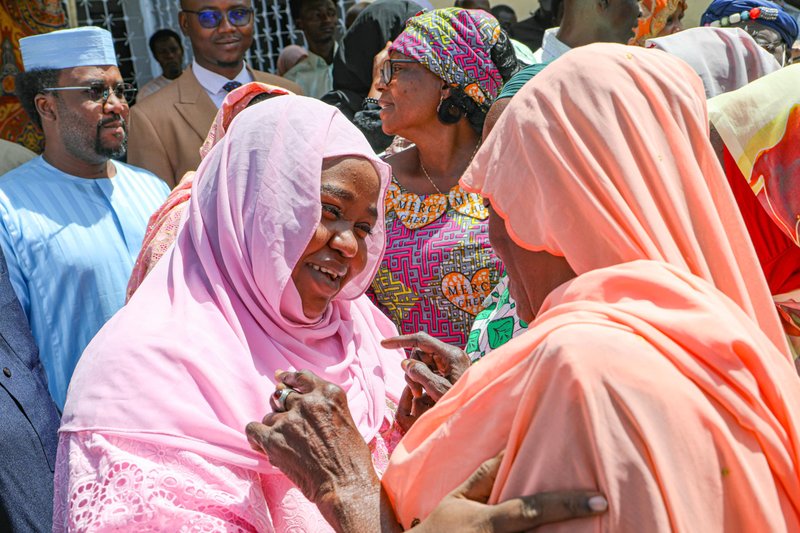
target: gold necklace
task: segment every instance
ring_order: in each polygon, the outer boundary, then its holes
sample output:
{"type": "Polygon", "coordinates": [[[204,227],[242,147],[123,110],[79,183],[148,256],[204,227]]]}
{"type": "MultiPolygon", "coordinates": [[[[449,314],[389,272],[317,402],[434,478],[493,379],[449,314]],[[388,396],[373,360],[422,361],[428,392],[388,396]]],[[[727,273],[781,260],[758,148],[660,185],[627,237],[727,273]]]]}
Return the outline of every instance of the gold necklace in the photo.
{"type": "MultiPolygon", "coordinates": [[[[433,181],[426,170],[422,161],[421,157],[420,155],[419,160],[420,166],[425,176],[434,188],[438,194],[443,194],[433,181]]],[[[481,141],[479,140],[463,172],[466,171],[478,150],[481,145],[481,141]]]]}

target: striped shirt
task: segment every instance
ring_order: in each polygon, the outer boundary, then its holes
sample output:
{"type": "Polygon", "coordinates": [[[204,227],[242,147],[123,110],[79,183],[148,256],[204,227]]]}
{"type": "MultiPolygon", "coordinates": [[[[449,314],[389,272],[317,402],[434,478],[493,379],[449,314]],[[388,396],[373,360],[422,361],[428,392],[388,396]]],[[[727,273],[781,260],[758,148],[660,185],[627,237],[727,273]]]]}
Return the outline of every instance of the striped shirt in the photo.
{"type": "Polygon", "coordinates": [[[164,201],[169,191],[165,183],[150,172],[117,162],[115,177],[103,179],[85,179],[66,174],[50,165],[40,156],[0,177],[0,244],[5,255],[12,285],[26,314],[46,372],[50,392],[59,407],[63,409],[70,377],[85,347],[104,324],[124,304],[126,286],[143,239],[149,217],[164,201]]]}

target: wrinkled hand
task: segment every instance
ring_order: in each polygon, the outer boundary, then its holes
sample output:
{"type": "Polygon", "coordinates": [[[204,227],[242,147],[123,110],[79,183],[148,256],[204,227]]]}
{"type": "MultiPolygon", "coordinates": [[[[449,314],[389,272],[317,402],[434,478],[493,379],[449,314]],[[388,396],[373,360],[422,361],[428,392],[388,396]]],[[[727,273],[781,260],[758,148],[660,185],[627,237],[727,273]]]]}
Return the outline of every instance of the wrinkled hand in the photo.
{"type": "Polygon", "coordinates": [[[491,493],[497,472],[502,460],[502,454],[483,463],[468,480],[445,497],[424,521],[409,531],[415,533],[430,533],[446,531],[456,531],[460,533],[510,533],[527,531],[545,524],[596,515],[605,512],[607,508],[607,502],[601,494],[591,491],[568,491],[548,492],[511,499],[495,505],[486,504],[491,493]]]}
{"type": "Polygon", "coordinates": [[[386,348],[398,348],[411,349],[410,357],[402,362],[407,385],[402,394],[398,405],[397,422],[406,432],[420,416],[434,405],[453,385],[470,366],[470,360],[463,350],[440,341],[423,332],[408,335],[403,335],[383,340],[381,344],[386,348]]]}
{"type": "Polygon", "coordinates": [[[278,390],[289,387],[295,390],[285,398],[286,412],[279,412],[274,395],[270,401],[275,412],[266,415],[261,423],[252,422],[245,427],[249,443],[254,450],[264,452],[272,465],[280,469],[302,492],[306,498],[318,505],[326,518],[325,506],[353,492],[362,495],[372,492],[379,495],[380,485],[372,465],[371,455],[350,414],[345,393],[341,388],[320,378],[309,371],[279,372],[275,375],[278,390]]]}

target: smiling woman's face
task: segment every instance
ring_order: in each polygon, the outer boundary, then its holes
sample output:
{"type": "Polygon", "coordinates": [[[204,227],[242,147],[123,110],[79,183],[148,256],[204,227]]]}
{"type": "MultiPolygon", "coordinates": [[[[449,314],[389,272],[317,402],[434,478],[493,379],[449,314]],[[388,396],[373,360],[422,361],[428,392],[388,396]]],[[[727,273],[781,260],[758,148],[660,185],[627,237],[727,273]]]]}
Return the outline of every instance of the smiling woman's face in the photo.
{"type": "Polygon", "coordinates": [[[346,284],[364,270],[368,259],[366,239],[377,222],[380,182],[377,172],[371,163],[364,159],[350,157],[324,160],[321,176],[321,219],[302,256],[293,269],[292,278],[302,301],[304,315],[313,321],[323,315],[330,302],[346,284]]]}

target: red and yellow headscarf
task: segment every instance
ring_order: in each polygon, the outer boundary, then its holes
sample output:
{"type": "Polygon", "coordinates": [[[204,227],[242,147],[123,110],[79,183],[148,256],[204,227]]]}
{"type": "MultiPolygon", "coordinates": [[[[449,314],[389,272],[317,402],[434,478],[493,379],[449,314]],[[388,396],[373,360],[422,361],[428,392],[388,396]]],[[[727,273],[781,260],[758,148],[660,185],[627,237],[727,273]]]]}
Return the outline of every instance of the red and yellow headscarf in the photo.
{"type": "Polygon", "coordinates": [[[629,44],[643,46],[646,40],[652,38],[661,36],[661,32],[666,27],[668,19],[673,15],[677,15],[686,10],[687,6],[685,0],[640,0],[640,4],[643,14],[638,21],[638,26],[634,36],[629,42],[629,44]]]}

